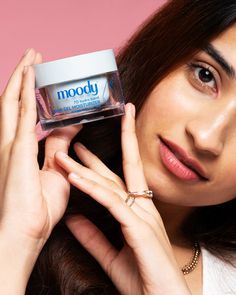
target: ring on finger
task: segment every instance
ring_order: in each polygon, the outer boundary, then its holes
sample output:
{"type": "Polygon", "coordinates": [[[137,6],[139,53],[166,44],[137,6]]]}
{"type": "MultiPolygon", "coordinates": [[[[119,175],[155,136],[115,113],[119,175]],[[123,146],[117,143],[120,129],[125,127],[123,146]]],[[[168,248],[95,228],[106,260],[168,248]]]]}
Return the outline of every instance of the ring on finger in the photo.
{"type": "Polygon", "coordinates": [[[136,198],[143,197],[143,198],[152,199],[153,197],[153,192],[150,190],[144,190],[140,192],[134,191],[135,192],[128,191],[126,200],[125,201],[130,208],[134,203],[136,198]]]}

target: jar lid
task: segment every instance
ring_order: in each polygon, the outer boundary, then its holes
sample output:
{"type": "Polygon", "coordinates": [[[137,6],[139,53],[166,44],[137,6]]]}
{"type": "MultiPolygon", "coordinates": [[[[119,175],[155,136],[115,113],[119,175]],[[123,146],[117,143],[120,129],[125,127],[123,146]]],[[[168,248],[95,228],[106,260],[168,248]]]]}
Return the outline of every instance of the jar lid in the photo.
{"type": "Polygon", "coordinates": [[[112,49],[106,49],[108,50],[103,50],[85,54],[74,56],[53,61],[34,65],[36,82],[36,87],[41,88],[49,85],[87,78],[87,77],[99,75],[105,73],[117,71],[117,67],[115,58],[114,53],[112,49]]]}

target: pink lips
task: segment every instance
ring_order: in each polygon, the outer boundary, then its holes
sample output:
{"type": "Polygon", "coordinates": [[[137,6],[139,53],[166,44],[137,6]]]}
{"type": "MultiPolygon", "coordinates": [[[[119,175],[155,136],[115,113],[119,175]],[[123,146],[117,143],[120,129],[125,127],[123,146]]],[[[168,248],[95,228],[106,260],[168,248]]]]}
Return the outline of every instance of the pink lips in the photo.
{"type": "Polygon", "coordinates": [[[187,181],[194,181],[207,180],[206,172],[204,170],[196,160],[188,156],[186,152],[180,147],[176,144],[166,139],[162,138],[160,140],[160,156],[162,161],[166,168],[176,176],[181,179],[187,181]]]}

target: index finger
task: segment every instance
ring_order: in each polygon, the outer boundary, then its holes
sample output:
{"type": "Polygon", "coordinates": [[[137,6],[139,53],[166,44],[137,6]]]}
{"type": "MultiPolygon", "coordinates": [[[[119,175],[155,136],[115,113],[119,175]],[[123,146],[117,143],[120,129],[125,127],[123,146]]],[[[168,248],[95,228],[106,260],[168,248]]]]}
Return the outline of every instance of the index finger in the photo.
{"type": "MultiPolygon", "coordinates": [[[[148,190],[148,186],[145,178],[144,173],[142,161],[140,156],[138,142],[135,130],[135,108],[133,104],[129,103],[125,106],[125,115],[122,119],[122,125],[121,136],[123,160],[123,168],[126,184],[129,191],[134,192],[141,192],[145,190],[148,190]]],[[[144,205],[151,202],[149,199],[143,198],[136,198],[138,203],[144,205]]]]}

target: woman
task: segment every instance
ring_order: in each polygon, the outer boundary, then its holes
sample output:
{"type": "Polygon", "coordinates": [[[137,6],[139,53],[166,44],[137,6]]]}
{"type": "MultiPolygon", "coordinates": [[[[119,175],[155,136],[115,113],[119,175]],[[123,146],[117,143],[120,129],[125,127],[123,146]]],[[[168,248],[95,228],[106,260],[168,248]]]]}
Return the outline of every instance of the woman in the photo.
{"type": "Polygon", "coordinates": [[[236,124],[236,85],[235,81],[236,63],[236,1],[208,1],[176,0],[168,3],[147,22],[118,55],[118,62],[126,99],[126,113],[122,120],[107,120],[82,126],[72,126],[52,131],[45,143],[45,156],[43,152],[44,142],[40,143],[39,162],[42,169],[37,168],[37,144],[35,130],[34,74],[30,65],[41,62],[41,55],[30,49],[18,65],[1,97],[1,238],[1,280],[1,293],[6,294],[78,294],[197,294],[236,294],[235,285],[236,271],[234,267],[235,257],[235,166],[234,160],[236,124]],[[122,129],[120,146],[120,125],[122,129]],[[85,146],[73,143],[82,142],[85,146]]]}

